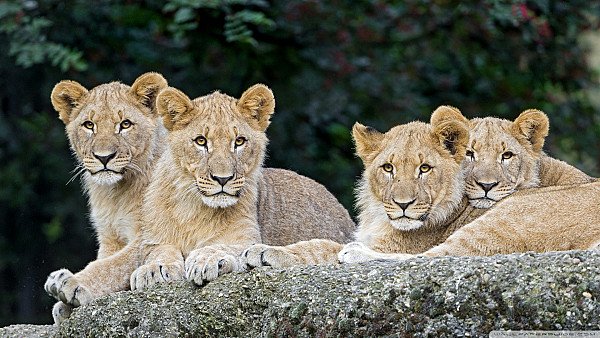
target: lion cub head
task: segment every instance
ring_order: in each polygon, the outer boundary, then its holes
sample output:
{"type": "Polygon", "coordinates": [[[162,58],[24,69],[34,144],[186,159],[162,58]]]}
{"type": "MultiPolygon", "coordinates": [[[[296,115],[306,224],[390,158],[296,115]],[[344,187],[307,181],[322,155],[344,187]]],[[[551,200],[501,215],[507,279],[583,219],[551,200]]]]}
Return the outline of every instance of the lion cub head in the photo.
{"type": "Polygon", "coordinates": [[[96,184],[111,185],[120,181],[125,177],[142,173],[152,158],[154,135],[160,122],[154,110],[155,98],[159,91],[167,86],[167,81],[158,73],[147,73],[140,76],[131,87],[117,82],[104,84],[88,90],[75,81],[64,80],[58,83],[51,92],[51,99],[54,109],[59,113],[59,117],[65,124],[70,144],[80,163],[81,168],[85,173],[85,178],[96,184]]]}
{"type": "Polygon", "coordinates": [[[469,135],[468,125],[462,120],[452,117],[454,107],[440,106],[433,114],[431,118],[432,123],[413,122],[395,127],[385,133],[381,133],[369,127],[356,123],[353,128],[353,135],[358,156],[362,159],[365,169],[358,190],[358,205],[361,212],[359,216],[361,223],[386,222],[396,229],[405,231],[420,228],[425,225],[434,226],[445,221],[460,203],[464,190],[464,179],[462,175],[461,164],[464,158],[469,135]],[[447,119],[439,117],[451,114],[447,119]]]}
{"type": "Polygon", "coordinates": [[[183,175],[190,182],[185,182],[199,194],[203,203],[212,208],[224,208],[234,205],[244,192],[245,183],[249,178],[254,180],[263,162],[268,141],[265,132],[270,122],[270,117],[274,112],[275,102],[273,94],[269,88],[261,84],[257,84],[245,91],[239,100],[218,92],[191,100],[182,92],[171,87],[161,92],[157,99],[158,110],[169,133],[168,137],[172,156],[183,175]]]}
{"type": "Polygon", "coordinates": [[[466,194],[471,205],[478,208],[488,208],[517,190],[527,188],[539,186],[539,162],[545,138],[548,134],[549,124],[547,116],[539,110],[532,109],[525,111],[514,121],[490,117],[484,118],[476,118],[471,120],[470,140],[466,152],[466,194]]]}

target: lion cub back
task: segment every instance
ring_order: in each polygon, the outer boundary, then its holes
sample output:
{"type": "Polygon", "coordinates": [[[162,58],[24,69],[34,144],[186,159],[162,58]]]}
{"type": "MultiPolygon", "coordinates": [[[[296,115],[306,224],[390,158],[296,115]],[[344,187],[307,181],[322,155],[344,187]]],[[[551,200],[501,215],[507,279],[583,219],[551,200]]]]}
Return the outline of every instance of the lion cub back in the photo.
{"type": "Polygon", "coordinates": [[[263,177],[259,184],[258,213],[258,222],[260,226],[263,243],[271,245],[286,245],[315,238],[328,239],[341,243],[349,242],[355,229],[355,225],[348,212],[328,190],[322,185],[309,178],[288,170],[271,168],[263,168],[263,177]]]}
{"type": "Polygon", "coordinates": [[[558,186],[565,185],[571,185],[589,183],[596,181],[597,179],[592,177],[575,167],[565,162],[543,154],[540,160],[539,172],[540,178],[540,187],[558,186]]]}

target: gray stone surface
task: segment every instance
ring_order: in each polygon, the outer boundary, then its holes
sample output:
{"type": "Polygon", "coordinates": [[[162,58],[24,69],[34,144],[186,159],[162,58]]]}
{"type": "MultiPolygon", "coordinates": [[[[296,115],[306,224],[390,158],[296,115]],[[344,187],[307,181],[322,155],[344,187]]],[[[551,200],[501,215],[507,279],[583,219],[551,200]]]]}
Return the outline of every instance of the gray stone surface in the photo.
{"type": "MultiPolygon", "coordinates": [[[[263,268],[247,273],[227,275],[201,288],[185,282],[159,286],[142,292],[122,292],[102,298],[87,306],[78,309],[58,330],[57,336],[128,336],[132,337],[207,336],[386,336],[448,337],[459,336],[486,336],[492,330],[600,330],[600,254],[596,252],[562,252],[564,253],[508,255],[491,257],[418,259],[403,262],[374,262],[363,265],[298,267],[282,270],[263,268]]],[[[0,330],[2,336],[19,328],[14,326],[0,330]]]]}
{"type": "Polygon", "coordinates": [[[38,337],[52,337],[56,332],[56,326],[50,325],[39,325],[19,324],[17,325],[12,325],[4,328],[0,328],[0,337],[9,338],[15,338],[38,337]]]}

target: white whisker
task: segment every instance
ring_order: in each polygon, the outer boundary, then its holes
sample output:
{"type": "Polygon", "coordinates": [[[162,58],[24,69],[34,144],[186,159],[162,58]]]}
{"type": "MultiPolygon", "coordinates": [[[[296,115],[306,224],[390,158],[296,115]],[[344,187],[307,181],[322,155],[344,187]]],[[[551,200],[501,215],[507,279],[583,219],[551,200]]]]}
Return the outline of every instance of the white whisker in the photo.
{"type": "Polygon", "coordinates": [[[145,175],[146,174],[142,171],[141,167],[136,164],[132,162],[129,162],[125,167],[137,172],[141,175],[145,175]]]}
{"type": "Polygon", "coordinates": [[[70,171],[71,175],[72,174],[79,171],[84,168],[83,164],[79,163],[78,163],[73,170],[70,171]]]}
{"type": "Polygon", "coordinates": [[[201,196],[201,195],[197,186],[196,183],[191,183],[182,193],[182,197],[193,196],[201,196]]]}
{"type": "Polygon", "coordinates": [[[79,170],[69,179],[65,185],[67,185],[77,178],[79,176],[86,170],[85,168],[81,166],[82,167],[75,168],[79,170]]]}

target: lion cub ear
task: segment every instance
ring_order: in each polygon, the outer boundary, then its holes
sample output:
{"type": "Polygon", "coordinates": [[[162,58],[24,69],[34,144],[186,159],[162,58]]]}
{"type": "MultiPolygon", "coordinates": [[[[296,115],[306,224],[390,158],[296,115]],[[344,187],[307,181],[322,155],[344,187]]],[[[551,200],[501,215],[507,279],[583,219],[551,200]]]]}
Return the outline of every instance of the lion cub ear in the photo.
{"type": "Polygon", "coordinates": [[[535,109],[524,110],[513,122],[512,128],[519,141],[524,140],[530,143],[534,152],[541,152],[547,135],[549,131],[549,120],[546,114],[539,110],[535,109]]]}
{"type": "Polygon", "coordinates": [[[270,116],[274,113],[275,103],[273,92],[266,86],[262,84],[256,84],[245,91],[237,103],[238,109],[247,120],[252,127],[260,131],[265,131],[270,123],[270,116]]]}
{"type": "Polygon", "coordinates": [[[452,106],[446,105],[442,105],[437,108],[432,114],[430,120],[430,125],[437,125],[445,120],[460,120],[467,125],[469,125],[469,120],[464,116],[462,114],[458,108],[452,106]]]}
{"type": "Polygon", "coordinates": [[[56,84],[51,93],[51,101],[54,108],[59,114],[59,118],[66,125],[72,120],[71,115],[74,109],[78,107],[83,99],[87,96],[88,90],[77,82],[69,80],[64,80],[56,84]]]}
{"type": "Polygon", "coordinates": [[[156,99],[159,92],[168,86],[166,79],[161,74],[153,72],[148,72],[138,77],[131,86],[131,92],[143,105],[149,108],[153,114],[155,113],[156,99]]]}
{"type": "Polygon", "coordinates": [[[466,147],[469,140],[469,121],[454,108],[448,110],[447,106],[443,106],[436,109],[432,115],[431,122],[433,137],[444,149],[450,153],[455,160],[459,163],[463,161],[466,151],[466,147]],[[446,114],[442,119],[440,114],[446,114]]]}
{"type": "Polygon", "coordinates": [[[162,117],[164,126],[170,131],[178,130],[183,128],[189,124],[193,116],[192,111],[194,108],[193,104],[189,97],[179,90],[171,87],[169,87],[159,93],[156,99],[156,104],[158,113],[162,117]]]}
{"type": "Polygon", "coordinates": [[[380,146],[384,136],[384,134],[371,127],[363,125],[357,122],[353,125],[352,134],[355,144],[357,154],[361,159],[366,167],[375,159],[375,158],[380,150],[380,146]]]}

